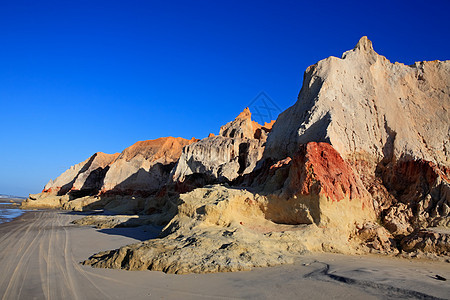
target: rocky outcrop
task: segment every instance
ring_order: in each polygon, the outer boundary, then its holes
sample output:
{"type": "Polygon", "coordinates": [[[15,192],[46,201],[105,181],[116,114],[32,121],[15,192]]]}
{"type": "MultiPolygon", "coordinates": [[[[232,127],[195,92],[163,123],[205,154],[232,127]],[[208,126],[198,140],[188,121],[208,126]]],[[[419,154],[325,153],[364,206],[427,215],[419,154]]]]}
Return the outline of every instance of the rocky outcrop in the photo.
{"type": "Polygon", "coordinates": [[[182,148],[198,140],[194,139],[188,140],[181,138],[166,137],[168,138],[160,138],[155,140],[143,141],[138,142],[124,150],[112,165],[106,174],[101,191],[105,193],[131,194],[139,192],[153,192],[164,186],[168,180],[168,176],[182,152],[182,148]]]}
{"type": "Polygon", "coordinates": [[[250,173],[255,168],[256,164],[262,157],[267,136],[271,129],[273,123],[267,123],[263,126],[251,120],[251,113],[247,107],[243,112],[238,115],[235,120],[221,127],[219,136],[211,136],[184,148],[180,158],[173,172],[171,181],[180,183],[194,179],[198,177],[206,178],[206,182],[229,182],[241,175],[250,173]]]}
{"type": "Polygon", "coordinates": [[[448,227],[450,224],[449,212],[450,198],[450,185],[448,179],[448,170],[444,167],[438,167],[434,163],[421,160],[414,161],[402,161],[395,163],[391,163],[386,167],[380,165],[378,168],[378,173],[384,186],[393,200],[391,205],[380,212],[380,218],[385,226],[392,234],[400,239],[405,236],[407,236],[417,230],[430,227],[443,226],[448,227]]]}
{"type": "MultiPolygon", "coordinates": [[[[140,141],[127,148],[121,154],[117,153],[112,155],[99,152],[83,162],[71,167],[56,179],[48,183],[41,194],[30,195],[28,199],[21,204],[25,208],[37,208],[41,207],[60,208],[72,210],[80,210],[104,208],[110,202],[120,202],[121,197],[134,195],[145,198],[155,193],[166,184],[172,169],[181,154],[183,147],[197,141],[196,139],[187,140],[182,138],[165,137],[154,140],[140,141]]],[[[116,204],[127,212],[133,211],[135,213],[138,209],[130,208],[130,204],[135,202],[125,198],[123,205],[116,204]]]]}
{"type": "MultiPolygon", "coordinates": [[[[331,57],[321,61],[307,69],[297,103],[281,114],[275,123],[260,125],[252,121],[250,112],[247,108],[233,121],[222,126],[218,136],[211,135],[200,141],[187,141],[182,151],[177,145],[130,147],[111,163],[101,186],[104,194],[119,192],[129,194],[138,189],[148,190],[160,187],[159,192],[145,199],[134,198],[93,201],[91,196],[70,201],[55,198],[50,200],[66,208],[101,205],[110,210],[147,213],[146,222],[165,226],[159,238],[95,254],[83,263],[93,266],[137,270],[147,269],[175,273],[234,271],[293,262],[297,255],[311,251],[324,251],[344,253],[379,253],[411,257],[420,256],[448,259],[448,234],[450,206],[449,159],[450,122],[448,112],[450,108],[450,61],[419,62],[411,66],[390,62],[375,52],[370,41],[364,36],[353,50],[345,52],[341,58],[331,57]],[[164,149],[177,149],[174,155],[164,149]],[[163,175],[175,164],[170,175],[163,175]],[[110,171],[114,180],[107,179],[110,171]],[[138,175],[142,169],[145,176],[138,175]]],[[[126,226],[118,224],[136,224],[136,218],[119,217],[115,219],[85,218],[81,223],[103,226],[126,226]]]]}
{"type": "Polygon", "coordinates": [[[45,186],[42,192],[59,195],[63,195],[72,191],[78,191],[87,193],[98,192],[102,185],[103,179],[111,164],[116,160],[120,153],[112,154],[107,154],[100,152],[93,155],[85,161],[71,167],[54,180],[50,180],[45,186]]]}
{"type": "Polygon", "coordinates": [[[383,226],[400,242],[402,238],[417,230],[431,226],[449,226],[449,186],[450,96],[450,61],[419,62],[409,66],[398,63],[393,64],[375,52],[370,41],[364,36],[353,50],[345,52],[341,58],[330,57],[309,67],[305,73],[303,85],[296,103],[279,116],[267,141],[264,158],[275,160],[290,157],[297,151],[299,146],[311,142],[328,142],[350,164],[371,196],[375,211],[383,226]]]}
{"type": "Polygon", "coordinates": [[[435,255],[450,256],[450,229],[446,228],[430,228],[428,229],[423,229],[415,231],[414,233],[404,238],[401,242],[402,249],[410,256],[414,255],[421,257],[429,257],[435,255]]]}
{"type": "Polygon", "coordinates": [[[218,135],[231,138],[241,138],[265,140],[267,139],[267,136],[276,120],[272,120],[270,123],[266,123],[263,125],[261,125],[251,119],[251,113],[249,108],[245,108],[243,112],[242,112],[236,117],[234,121],[228,123],[220,128],[220,133],[218,135]]]}
{"type": "Polygon", "coordinates": [[[314,225],[295,225],[277,224],[267,219],[264,212],[268,199],[264,196],[252,193],[243,189],[234,189],[219,185],[196,189],[192,192],[180,195],[180,203],[177,214],[165,228],[159,238],[127,246],[114,250],[101,252],[90,257],[82,264],[100,267],[133,270],[153,270],[179,274],[220,272],[249,270],[254,267],[271,266],[293,262],[301,254],[311,251],[330,251],[344,253],[356,253],[354,241],[350,240],[346,232],[337,227],[324,228],[314,225]]]}
{"type": "Polygon", "coordinates": [[[267,143],[265,156],[280,159],[293,154],[299,145],[309,142],[328,142],[345,158],[360,153],[366,154],[378,162],[383,159],[396,160],[404,159],[413,160],[420,159],[448,167],[450,163],[449,97],[450,93],[450,61],[441,61],[419,62],[409,66],[398,63],[393,64],[373,50],[371,41],[363,37],[353,50],[345,52],[341,58],[329,57],[309,67],[305,73],[303,83],[297,102],[279,116],[267,143]]]}
{"type": "Polygon", "coordinates": [[[54,180],[50,180],[45,186],[42,192],[37,194],[30,194],[28,198],[20,204],[24,208],[62,208],[64,204],[75,198],[79,198],[84,200],[77,202],[88,205],[98,201],[98,199],[91,199],[87,200],[86,197],[98,194],[102,186],[104,177],[110,166],[118,157],[120,153],[112,154],[106,154],[99,151],[86,160],[71,167],[54,180]]]}
{"type": "Polygon", "coordinates": [[[395,239],[391,233],[384,227],[374,222],[368,222],[362,224],[358,224],[356,237],[362,241],[362,246],[364,250],[371,253],[388,254],[398,254],[397,243],[395,239]]]}
{"type": "MultiPolygon", "coordinates": [[[[373,220],[375,215],[370,195],[365,188],[358,176],[349,165],[332,146],[326,143],[317,143],[313,142],[300,146],[298,150],[284,167],[285,176],[268,176],[268,182],[259,182],[256,186],[262,188],[269,200],[266,215],[276,223],[293,224],[315,224],[319,226],[337,226],[341,228],[353,227],[355,223],[363,223],[368,220],[373,220]],[[269,190],[268,186],[281,186],[280,190],[269,190]],[[283,183],[274,185],[274,179],[278,177],[283,183]]],[[[272,166],[272,168],[278,166],[279,162],[272,166]]]]}
{"type": "Polygon", "coordinates": [[[301,147],[292,159],[276,163],[269,167],[261,168],[274,172],[288,173],[288,177],[274,175],[264,177],[268,182],[259,185],[259,192],[216,185],[196,189],[189,193],[178,195],[180,204],[176,215],[163,230],[161,238],[123,247],[119,249],[96,254],[83,263],[98,267],[123,268],[130,270],[148,269],[180,274],[185,273],[247,270],[257,266],[269,266],[292,262],[297,255],[311,251],[330,251],[344,253],[358,253],[359,240],[354,237],[355,224],[365,224],[374,220],[375,216],[370,200],[370,196],[350,166],[328,143],[310,143],[301,147]],[[280,186],[279,190],[266,191],[269,184],[273,187],[280,186]],[[280,182],[273,182],[278,177],[280,182]]]}

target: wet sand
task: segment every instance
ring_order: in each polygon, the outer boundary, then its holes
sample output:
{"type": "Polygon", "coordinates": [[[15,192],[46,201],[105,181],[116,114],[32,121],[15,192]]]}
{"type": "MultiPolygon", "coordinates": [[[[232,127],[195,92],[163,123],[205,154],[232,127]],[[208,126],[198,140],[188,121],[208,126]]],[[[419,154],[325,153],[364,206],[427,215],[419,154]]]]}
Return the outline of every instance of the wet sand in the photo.
{"type": "Polygon", "coordinates": [[[247,272],[207,274],[171,275],[159,272],[98,269],[78,264],[93,253],[118,247],[145,239],[147,234],[141,228],[100,230],[73,225],[69,222],[81,216],[59,211],[31,211],[8,223],[0,224],[0,294],[3,299],[217,299],[331,299],[399,299],[412,298],[425,299],[450,299],[450,263],[399,259],[376,256],[350,256],[327,254],[301,256],[297,264],[266,268],[260,268],[247,272]]]}
{"type": "Polygon", "coordinates": [[[16,218],[24,213],[24,211],[19,208],[20,203],[24,200],[23,199],[11,198],[0,198],[0,224],[8,222],[15,218],[16,218]]]}

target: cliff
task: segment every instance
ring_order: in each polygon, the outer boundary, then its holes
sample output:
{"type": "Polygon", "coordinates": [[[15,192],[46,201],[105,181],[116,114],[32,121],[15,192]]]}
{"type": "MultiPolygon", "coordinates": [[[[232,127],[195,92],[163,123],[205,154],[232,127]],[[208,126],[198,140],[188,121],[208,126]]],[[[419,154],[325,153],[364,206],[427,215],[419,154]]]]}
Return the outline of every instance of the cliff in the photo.
{"type": "Polygon", "coordinates": [[[54,180],[50,180],[40,194],[30,195],[28,199],[21,205],[26,208],[45,207],[81,210],[103,208],[110,202],[115,200],[114,196],[130,196],[122,201],[128,201],[133,196],[147,197],[155,193],[166,184],[173,166],[180,156],[183,147],[196,141],[196,139],[187,140],[182,138],[165,137],[154,140],[140,141],[121,152],[112,155],[98,152],[85,161],[71,167],[54,180]]]}
{"type": "MultiPolygon", "coordinates": [[[[345,52],[341,58],[329,57],[307,68],[297,102],[279,116],[276,122],[260,125],[252,120],[248,107],[232,121],[221,127],[218,136],[211,135],[201,140],[187,140],[167,138],[137,143],[117,156],[88,160],[70,169],[49,185],[44,193],[29,198],[25,204],[42,203],[41,198],[55,206],[70,209],[100,208],[146,214],[145,222],[165,226],[158,238],[95,254],[83,263],[91,266],[137,270],[147,269],[175,273],[233,271],[293,262],[298,255],[312,251],[323,251],[345,253],[377,253],[410,257],[424,257],[449,261],[450,253],[450,181],[449,155],[450,127],[450,61],[419,62],[409,66],[391,62],[375,52],[370,41],[364,36],[353,50],[345,52]],[[98,196],[73,199],[81,191],[80,184],[98,196]],[[128,195],[106,201],[108,195],[128,195]],[[52,193],[63,193],[63,196],[43,197],[52,193]],[[138,194],[146,196],[142,201],[133,196],[138,194]],[[88,180],[94,170],[100,170],[88,180]]],[[[136,224],[138,218],[91,216],[78,223],[102,226],[119,226],[121,221],[136,224]]]]}
{"type": "Polygon", "coordinates": [[[228,123],[220,128],[219,136],[211,136],[185,147],[175,168],[171,178],[172,182],[186,182],[199,181],[195,178],[201,177],[204,183],[228,182],[232,181],[241,175],[247,174],[253,171],[257,163],[262,157],[267,136],[271,129],[274,122],[261,125],[256,122],[251,120],[251,111],[247,108],[237,116],[234,121],[228,123]]]}
{"type": "Polygon", "coordinates": [[[146,193],[153,192],[164,186],[168,180],[170,172],[180,156],[184,147],[196,141],[195,139],[188,140],[181,138],[166,137],[168,138],[160,138],[155,140],[143,141],[138,142],[127,148],[119,155],[106,174],[103,181],[101,192],[106,193],[132,194],[140,191],[146,193]]]}
{"type": "Polygon", "coordinates": [[[116,160],[120,153],[112,154],[107,154],[100,152],[96,153],[86,160],[71,167],[54,180],[50,180],[45,186],[42,192],[52,194],[62,195],[72,191],[79,191],[86,192],[87,194],[98,191],[101,187],[103,178],[108,170],[111,164],[116,160]]]}
{"type": "Polygon", "coordinates": [[[377,162],[383,159],[395,160],[408,159],[417,160],[422,159],[448,168],[450,163],[450,130],[449,126],[450,92],[450,61],[440,61],[418,62],[410,66],[399,63],[392,63],[384,57],[376,53],[367,37],[363,37],[353,50],[345,52],[341,58],[329,57],[309,67],[305,73],[302,87],[296,103],[280,115],[267,142],[265,157],[283,158],[294,153],[299,145],[311,142],[328,142],[347,159],[357,154],[366,155],[377,162]]]}
{"type": "Polygon", "coordinates": [[[299,255],[313,251],[327,251],[352,254],[363,253],[355,229],[355,223],[361,226],[375,220],[375,216],[369,194],[364,188],[360,180],[351,168],[329,144],[321,143],[309,143],[300,149],[293,159],[271,165],[268,169],[270,174],[264,177],[262,187],[270,186],[271,192],[256,192],[243,188],[230,187],[226,185],[213,185],[197,189],[174,197],[171,202],[179,202],[177,212],[161,233],[160,238],[122,247],[115,250],[101,252],[90,257],[84,264],[100,267],[134,270],[142,270],[146,269],[178,274],[219,272],[248,270],[254,267],[271,266],[287,263],[293,263],[299,255]]]}
{"type": "Polygon", "coordinates": [[[279,116],[267,141],[264,155],[266,159],[281,159],[292,156],[300,146],[310,142],[326,142],[339,152],[358,174],[366,190],[370,192],[375,210],[382,223],[399,241],[417,230],[431,226],[449,226],[450,186],[449,182],[450,102],[450,61],[438,61],[418,62],[409,66],[399,63],[393,63],[375,52],[371,41],[363,36],[353,50],[345,52],[341,58],[329,57],[309,67],[305,72],[303,85],[296,103],[279,116]]]}

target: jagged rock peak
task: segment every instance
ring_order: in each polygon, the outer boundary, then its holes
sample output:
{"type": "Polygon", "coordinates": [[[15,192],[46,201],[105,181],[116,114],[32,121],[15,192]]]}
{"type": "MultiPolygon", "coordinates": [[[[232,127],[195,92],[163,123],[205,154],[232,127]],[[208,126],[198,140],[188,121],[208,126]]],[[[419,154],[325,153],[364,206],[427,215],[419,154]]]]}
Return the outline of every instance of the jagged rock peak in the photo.
{"type": "Polygon", "coordinates": [[[251,119],[251,113],[248,107],[247,107],[235,118],[238,119],[251,119]]]}
{"type": "Polygon", "coordinates": [[[352,50],[347,51],[343,53],[341,58],[344,59],[362,59],[359,57],[363,57],[362,61],[368,62],[371,64],[375,63],[378,59],[384,60],[388,61],[385,57],[380,55],[376,52],[374,51],[372,41],[371,41],[366,37],[368,36],[363,36],[352,50]],[[351,58],[354,57],[356,58],[351,58]]]}
{"type": "Polygon", "coordinates": [[[270,131],[275,121],[274,120],[269,123],[262,125],[252,120],[251,119],[251,113],[249,108],[247,106],[235,119],[235,120],[226,124],[221,127],[219,135],[232,138],[265,139],[270,131]]]}
{"type": "Polygon", "coordinates": [[[224,137],[235,138],[254,138],[254,134],[253,123],[251,119],[251,114],[249,109],[245,108],[235,119],[234,121],[229,122],[225,125],[221,126],[219,135],[224,137]]]}
{"type": "Polygon", "coordinates": [[[246,174],[251,172],[255,167],[257,162],[261,159],[267,137],[275,121],[261,125],[256,122],[251,120],[251,113],[249,108],[245,108],[233,121],[228,123],[220,128],[220,132],[218,136],[210,135],[206,138],[198,142],[185,147],[175,168],[174,168],[171,180],[173,182],[184,182],[189,176],[194,177],[200,174],[214,181],[230,181],[235,179],[241,174],[246,174]]]}
{"type": "Polygon", "coordinates": [[[375,50],[373,48],[372,41],[369,40],[367,36],[362,36],[364,37],[361,37],[354,49],[354,50],[359,49],[357,50],[362,50],[367,52],[375,50]]]}

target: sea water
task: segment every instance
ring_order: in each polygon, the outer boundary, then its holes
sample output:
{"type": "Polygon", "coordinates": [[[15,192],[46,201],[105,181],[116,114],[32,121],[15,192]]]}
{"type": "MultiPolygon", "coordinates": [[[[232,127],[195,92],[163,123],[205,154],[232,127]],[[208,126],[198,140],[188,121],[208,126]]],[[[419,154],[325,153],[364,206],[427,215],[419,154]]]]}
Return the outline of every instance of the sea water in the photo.
{"type": "Polygon", "coordinates": [[[15,218],[16,218],[23,214],[24,212],[23,210],[19,209],[11,203],[7,202],[0,202],[0,224],[2,223],[9,222],[15,218]]]}

